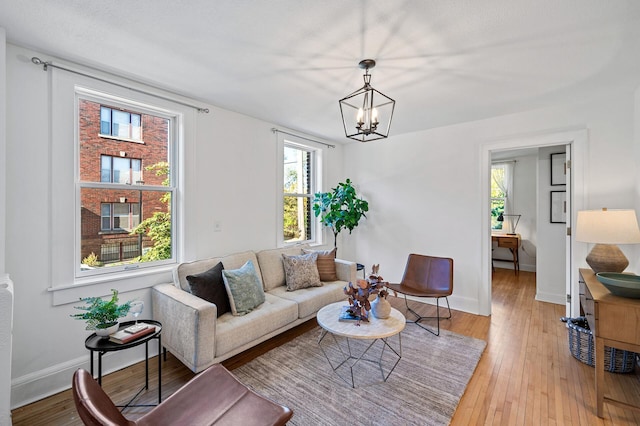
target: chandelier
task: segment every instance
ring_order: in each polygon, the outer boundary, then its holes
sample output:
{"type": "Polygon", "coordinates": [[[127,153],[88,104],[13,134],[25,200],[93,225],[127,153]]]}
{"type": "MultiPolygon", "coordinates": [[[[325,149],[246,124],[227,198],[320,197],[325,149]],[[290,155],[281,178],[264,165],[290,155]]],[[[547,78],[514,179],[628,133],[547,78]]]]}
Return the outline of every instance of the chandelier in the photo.
{"type": "Polygon", "coordinates": [[[368,71],[376,66],[375,59],[366,59],[359,62],[359,67],[365,70],[363,87],[345,97],[339,101],[344,128],[346,137],[362,142],[366,142],[386,138],[387,139],[395,105],[395,101],[377,90],[370,85],[371,77],[368,71]]]}

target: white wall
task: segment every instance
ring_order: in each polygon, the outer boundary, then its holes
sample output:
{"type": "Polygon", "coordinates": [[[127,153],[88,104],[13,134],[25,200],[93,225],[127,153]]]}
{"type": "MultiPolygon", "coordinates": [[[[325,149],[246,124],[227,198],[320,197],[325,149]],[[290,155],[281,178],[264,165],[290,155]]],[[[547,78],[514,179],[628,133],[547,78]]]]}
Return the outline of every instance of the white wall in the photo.
{"type": "Polygon", "coordinates": [[[537,275],[536,300],[565,304],[566,296],[566,227],[566,223],[550,223],[550,191],[559,191],[566,190],[566,186],[551,186],[550,168],[551,164],[550,157],[551,153],[558,153],[565,152],[565,146],[549,147],[539,149],[538,156],[538,194],[539,192],[537,233],[538,239],[537,275]]]}
{"type": "MultiPolygon", "coordinates": [[[[6,170],[6,220],[4,214],[2,224],[7,224],[6,245],[11,248],[3,258],[15,284],[15,310],[12,375],[12,407],[19,406],[70,386],[72,372],[79,367],[88,368],[88,353],[83,343],[89,333],[84,330],[84,323],[68,318],[74,311],[73,304],[52,306],[52,294],[48,290],[52,283],[52,250],[73,250],[73,247],[61,247],[52,238],[50,200],[59,194],[59,188],[49,186],[51,166],[64,160],[61,153],[50,148],[49,98],[51,73],[31,63],[31,56],[52,59],[43,54],[7,44],[7,110],[6,170]]],[[[277,191],[276,170],[281,166],[276,159],[276,137],[270,129],[278,124],[264,122],[209,105],[210,114],[198,114],[193,146],[184,147],[188,162],[185,166],[185,261],[243,250],[273,248],[276,244],[276,225],[278,218],[276,207],[277,191]],[[221,221],[221,232],[214,232],[213,221],[221,221]]],[[[104,372],[120,368],[143,357],[145,348],[141,347],[119,353],[106,355],[104,359],[104,372]]],[[[342,162],[342,147],[326,151],[324,180],[331,186],[341,178],[342,162]]],[[[146,304],[144,317],[151,316],[150,292],[148,288],[121,293],[122,300],[142,299],[146,304]]],[[[163,281],[171,281],[170,273],[166,273],[163,281]]],[[[90,287],[85,287],[87,296],[93,295],[90,287]]],[[[117,289],[119,282],[109,282],[117,289]]],[[[53,104],[51,110],[61,107],[53,104]]]]}
{"type": "MultiPolygon", "coordinates": [[[[6,37],[5,30],[0,27],[0,218],[5,218],[6,200],[6,188],[4,182],[7,182],[6,165],[6,84],[7,80],[6,65],[6,37]]],[[[4,220],[0,220],[0,277],[5,274],[5,236],[6,224],[4,220]]]]}
{"type": "MultiPolygon", "coordinates": [[[[345,149],[345,158],[359,159],[351,163],[350,176],[370,202],[369,217],[344,244],[353,258],[365,264],[380,263],[380,274],[394,282],[401,278],[408,253],[414,252],[455,258],[454,296],[450,299],[454,307],[472,312],[480,312],[481,291],[489,286],[484,281],[481,252],[485,243],[481,238],[483,203],[480,185],[481,145],[494,141],[551,133],[564,129],[588,128],[589,136],[585,175],[588,209],[605,204],[613,208],[628,206],[636,199],[636,170],[638,165],[633,156],[633,119],[634,93],[614,92],[581,103],[569,104],[403,135],[364,144],[350,144],[345,149]]],[[[640,263],[635,258],[629,269],[639,271],[640,263]]]]}
{"type": "MultiPolygon", "coordinates": [[[[6,210],[6,120],[6,31],[0,27],[0,293],[10,296],[8,289],[12,287],[5,269],[5,234],[6,224],[4,219],[6,210]]],[[[12,312],[11,303],[3,299],[0,324],[0,426],[10,425],[10,388],[12,340],[11,334],[12,322],[12,312]]]]}

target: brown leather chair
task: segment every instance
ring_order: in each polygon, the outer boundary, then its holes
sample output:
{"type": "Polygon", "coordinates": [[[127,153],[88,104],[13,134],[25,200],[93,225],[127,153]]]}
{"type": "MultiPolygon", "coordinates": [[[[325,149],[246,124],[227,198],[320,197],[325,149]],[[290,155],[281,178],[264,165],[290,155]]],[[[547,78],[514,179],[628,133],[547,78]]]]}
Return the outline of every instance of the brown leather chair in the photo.
{"type": "Polygon", "coordinates": [[[175,425],[285,425],[294,413],[288,408],[275,403],[257,394],[241,383],[223,365],[215,364],[198,375],[157,406],[137,420],[127,420],[109,398],[88,371],[80,369],[74,373],[72,386],[75,404],[80,417],[85,425],[141,425],[148,426],[175,425]]]}
{"type": "Polygon", "coordinates": [[[399,293],[404,294],[407,310],[418,318],[414,321],[406,321],[413,322],[419,326],[437,336],[440,334],[440,319],[451,319],[451,312],[447,296],[451,295],[453,291],[453,259],[415,254],[410,254],[408,258],[403,277],[400,284],[387,283],[387,287],[399,293]],[[434,317],[423,317],[410,308],[407,301],[407,295],[417,297],[436,298],[437,315],[434,317]],[[437,331],[436,333],[419,322],[425,319],[433,319],[437,318],[437,331]],[[449,317],[440,317],[440,313],[439,302],[440,298],[445,298],[449,313],[449,317]]]}

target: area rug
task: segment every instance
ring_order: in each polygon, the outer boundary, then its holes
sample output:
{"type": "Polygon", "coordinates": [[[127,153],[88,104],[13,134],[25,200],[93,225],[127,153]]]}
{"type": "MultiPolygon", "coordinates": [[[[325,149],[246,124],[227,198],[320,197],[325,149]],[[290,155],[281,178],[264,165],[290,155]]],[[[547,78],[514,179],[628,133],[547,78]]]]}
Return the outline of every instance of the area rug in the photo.
{"type": "MultiPolygon", "coordinates": [[[[412,324],[408,324],[402,334],[402,357],[386,381],[381,381],[381,373],[378,367],[369,362],[359,363],[354,371],[357,387],[353,388],[348,380],[341,378],[350,370],[344,366],[334,372],[318,344],[319,328],[314,329],[234,370],[234,374],[244,383],[259,393],[292,409],[295,413],[289,425],[448,425],[452,417],[486,345],[484,341],[442,330],[439,338],[412,324]],[[358,379],[364,379],[364,385],[358,385],[358,379]],[[378,382],[369,384],[372,378],[378,382]]],[[[383,356],[383,368],[391,368],[394,362],[392,350],[387,349],[383,352],[380,345],[375,347],[383,356]]],[[[322,343],[330,359],[338,353],[333,341],[325,339],[322,343]]],[[[350,340],[352,352],[362,350],[363,341],[350,340]]],[[[388,340],[393,347],[397,345],[396,337],[392,337],[388,340]]],[[[338,343],[344,347],[344,341],[338,338],[338,343]]],[[[376,355],[371,350],[368,354],[376,355]]]]}

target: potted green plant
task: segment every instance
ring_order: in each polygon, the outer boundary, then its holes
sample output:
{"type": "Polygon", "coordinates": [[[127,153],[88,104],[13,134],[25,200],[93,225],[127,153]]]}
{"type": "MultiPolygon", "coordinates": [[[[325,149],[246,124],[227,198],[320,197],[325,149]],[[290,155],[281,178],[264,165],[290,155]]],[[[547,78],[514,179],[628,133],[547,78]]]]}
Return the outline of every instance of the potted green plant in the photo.
{"type": "Polygon", "coordinates": [[[337,235],[345,228],[349,230],[349,234],[357,226],[361,218],[366,217],[365,213],[369,210],[368,202],[358,197],[350,179],[346,179],[345,183],[340,183],[330,192],[314,194],[313,206],[313,210],[316,217],[320,216],[321,223],[331,229],[334,235],[334,247],[337,247],[337,235]]]}
{"type": "Polygon", "coordinates": [[[102,336],[107,336],[118,330],[118,318],[126,316],[130,309],[131,301],[118,305],[118,290],[111,289],[112,295],[110,300],[106,301],[99,297],[92,297],[80,298],[81,301],[85,302],[85,306],[75,306],[75,308],[85,312],[69,315],[77,320],[85,320],[87,324],[86,330],[95,330],[97,335],[102,336]]]}

